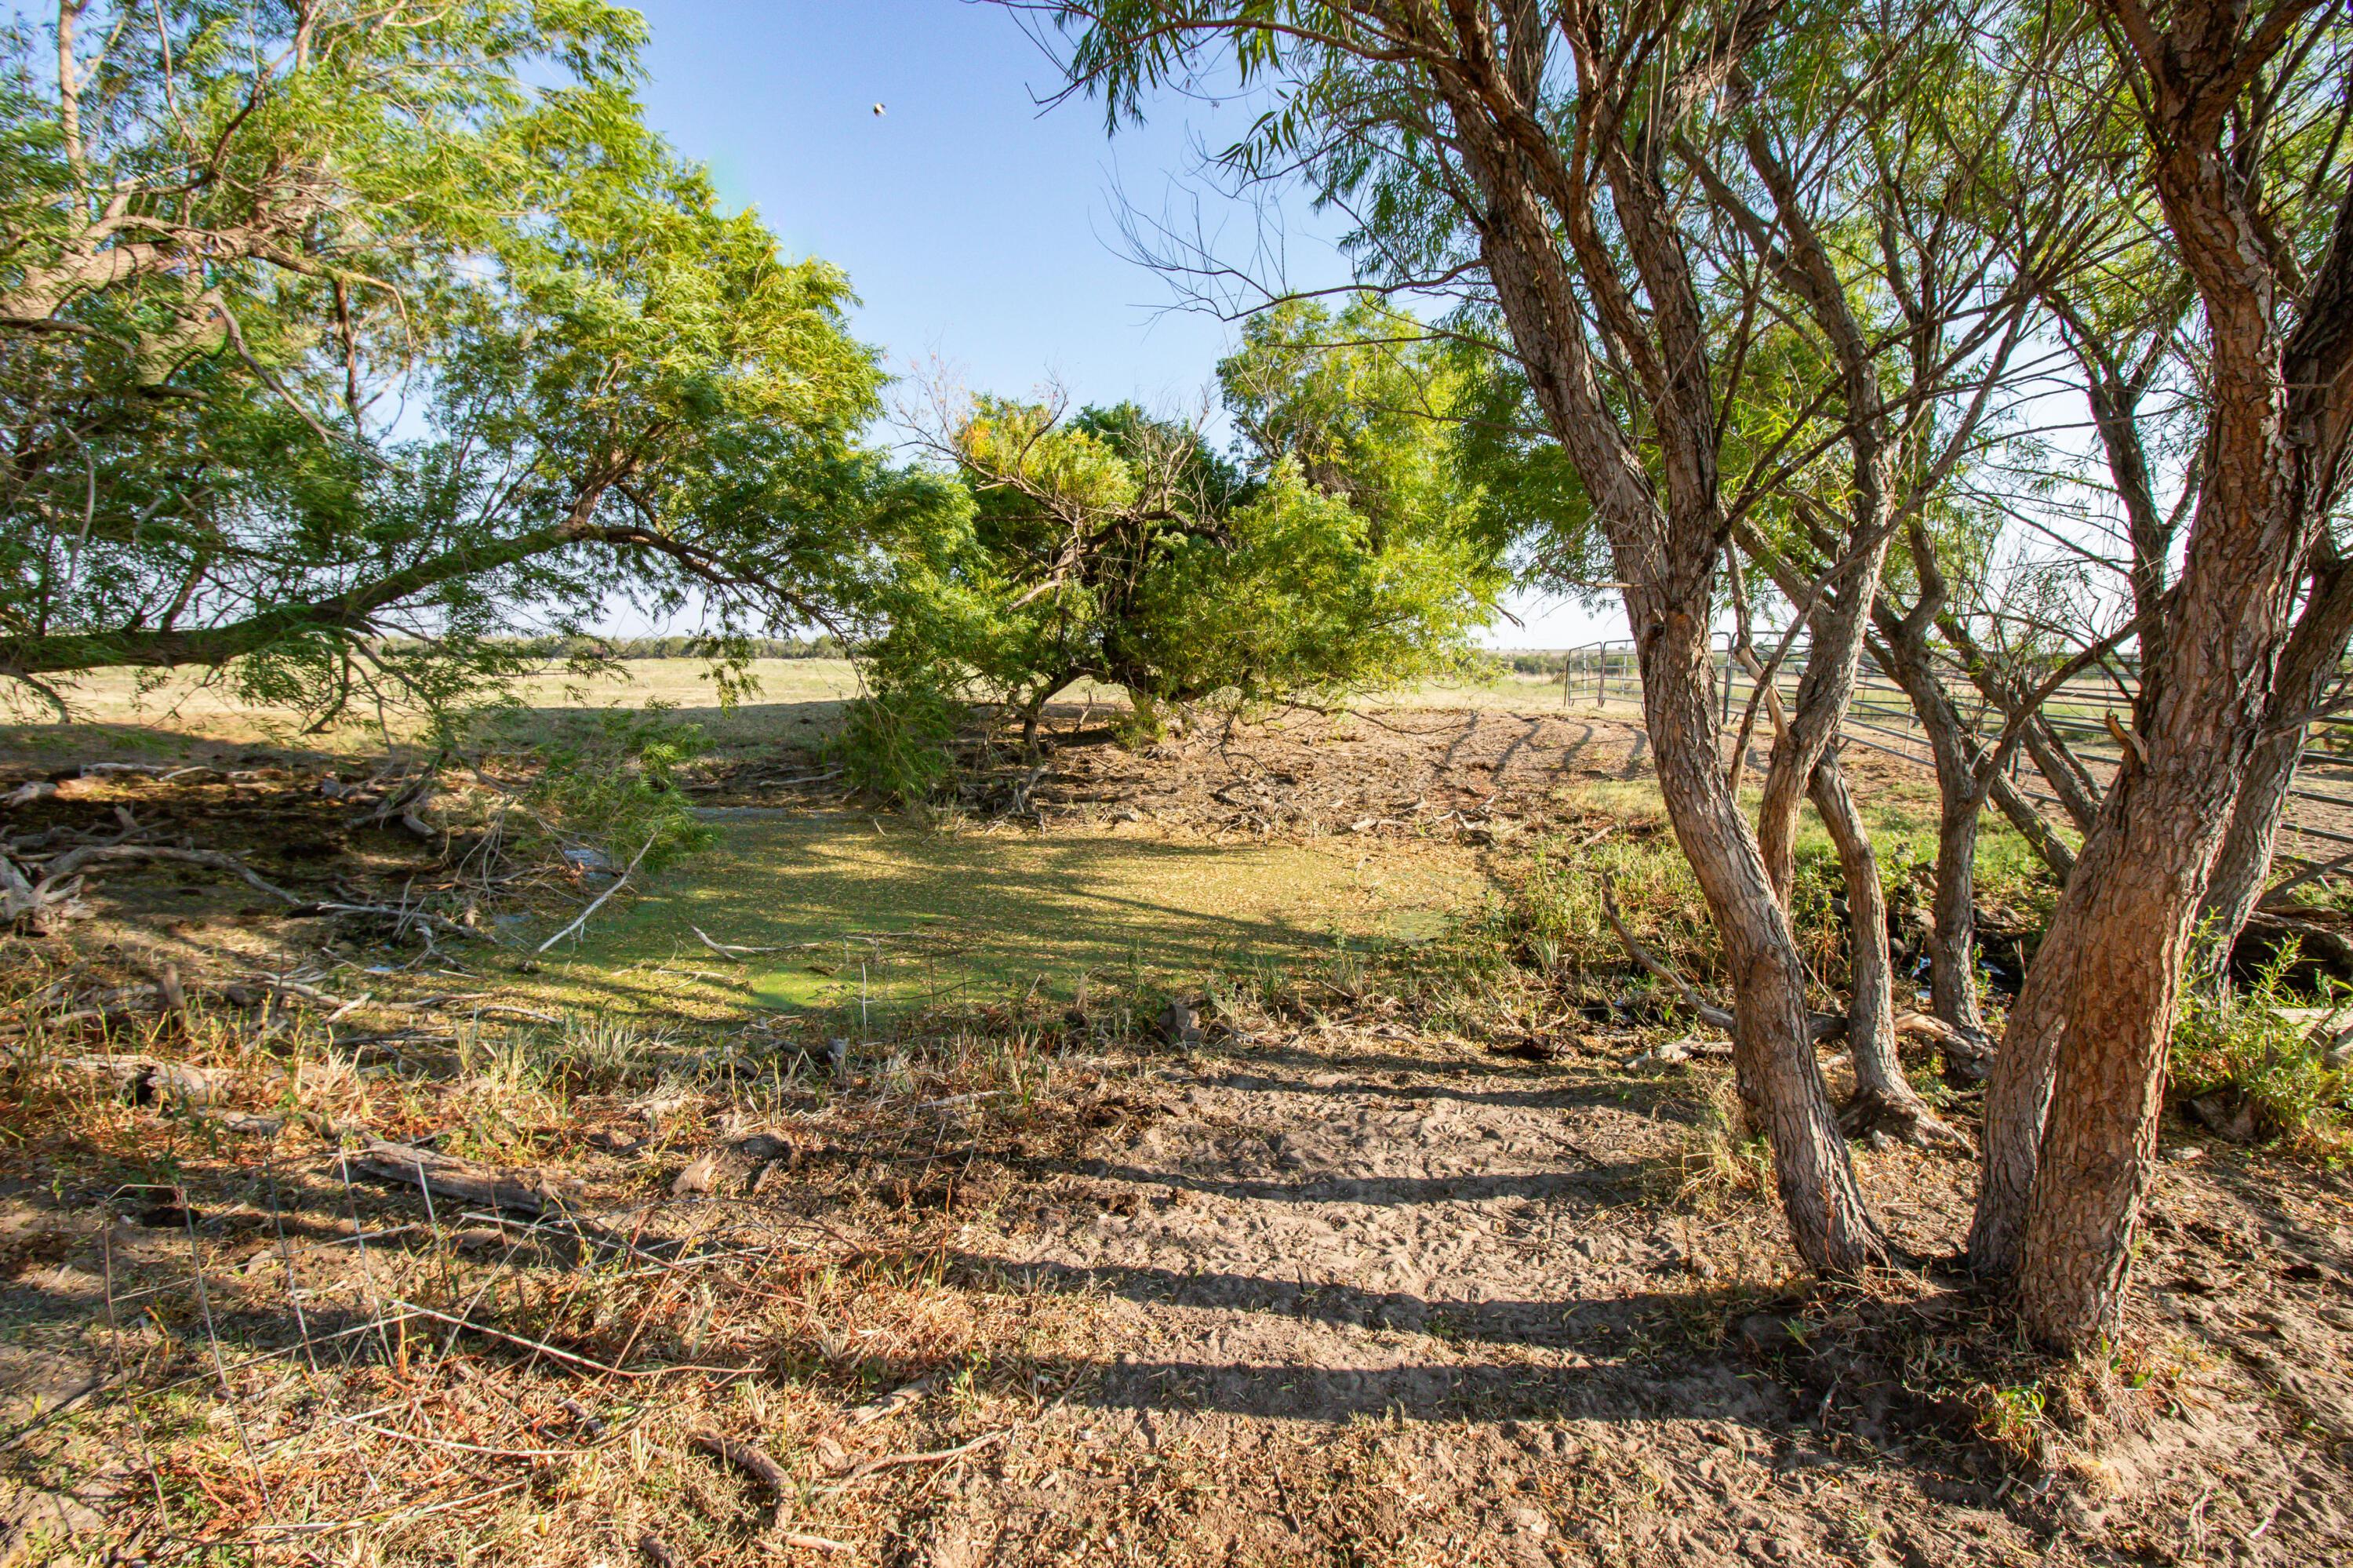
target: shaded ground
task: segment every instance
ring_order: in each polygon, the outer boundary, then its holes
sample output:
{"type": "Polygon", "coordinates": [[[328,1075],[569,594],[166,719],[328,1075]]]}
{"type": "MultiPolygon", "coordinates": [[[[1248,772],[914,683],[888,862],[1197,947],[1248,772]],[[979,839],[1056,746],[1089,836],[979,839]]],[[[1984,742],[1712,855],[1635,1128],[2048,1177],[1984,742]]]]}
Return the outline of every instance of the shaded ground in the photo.
{"type": "MultiPolygon", "coordinates": [[[[2304,1563],[2353,1549],[2345,1457],[2353,1439],[2353,1196],[2343,1177],[2168,1128],[2128,1332],[2105,1363],[2061,1374],[2022,1354],[1968,1283],[1942,1270],[1963,1231],[1974,1167],[1959,1156],[1856,1148],[1873,1204],[1921,1265],[1855,1290],[1814,1287],[1799,1273],[1752,1151],[1725,1135],[1722,1044],[1691,1037],[1609,960],[1537,963],[1483,927],[1398,930],[1399,912],[1472,908],[1518,885],[1540,844],[1574,875],[1577,845],[1662,842],[1636,732],[1576,713],[1397,712],[1187,736],[1146,758],[1089,743],[1081,706],[1040,771],[1005,762],[939,832],[846,813],[804,756],[735,753],[707,780],[725,845],[596,917],[581,949],[533,972],[508,948],[384,948],[270,912],[220,880],[145,871],[97,884],[98,918],[6,953],[17,989],[0,1060],[0,1560],[550,1563],[841,1562],[947,1568],[996,1564],[2304,1563]],[[106,1021],[90,999],[169,959],[189,986],[259,974],[304,988],[106,1021]],[[361,1151],[375,1138],[506,1175],[528,1203],[434,1196],[361,1151]],[[108,1065],[127,1051],[211,1069],[205,1106],[108,1065]],[[930,1009],[855,1018],[850,969],[930,1009]],[[730,963],[680,930],[696,923],[723,943],[818,947],[730,963]],[[1193,981],[1198,1038],[1157,1003],[1193,981]],[[1335,931],[1407,938],[1334,952],[1335,931]]],[[[414,843],[336,828],[312,759],[232,777],[78,780],[39,821],[98,832],[114,810],[222,838],[304,887],[429,876],[414,843]]],[[[1885,822],[1917,810],[1922,779],[1862,762],[1861,786],[1885,822]]]]}
{"type": "Polygon", "coordinates": [[[528,989],[571,1004],[620,1004],[641,1012],[666,1007],[906,1008],[1026,992],[1071,1001],[1090,975],[1134,991],[1147,982],[1181,986],[1223,969],[1293,964],[1344,943],[1411,939],[1442,927],[1450,911],[1476,902],[1486,884],[1470,854],[1447,846],[1224,844],[1175,838],[1116,821],[1039,833],[1017,828],[939,833],[862,814],[721,815],[722,843],[592,931],[528,989]],[[715,964],[696,928],[724,944],[773,948],[739,966],[715,964]]]}
{"type": "MultiPolygon", "coordinates": [[[[1765,1198],[1739,1175],[1694,1181],[1718,1067],[1628,1068],[1629,1040],[1594,1037],[1546,1065],[1430,1034],[1372,996],[1340,1017],[1249,1012],[1186,1054],[1098,1033],[1050,1031],[1032,1109],[1006,1108],[945,1056],[873,1062],[757,1096],[575,1094],[557,1123],[491,1079],[414,1080],[375,1123],[397,1137],[461,1131],[493,1101],[519,1122],[515,1159],[568,1173],[586,1232],[425,1201],[353,1170],[305,1133],[228,1139],[153,1109],[86,1107],[79,1141],[34,1140],[50,1185],[0,1198],[6,1236],[0,1470],[16,1500],[153,1562],[199,1547],[266,1560],[619,1563],[651,1532],[684,1562],[835,1561],[888,1563],[2303,1563],[2353,1546],[2339,1447],[2353,1433],[2345,1188],[2188,1142],[2163,1167],[2141,1311],[2113,1367],[2069,1386],[2032,1382],[1963,1283],[1928,1272],[1842,1293],[1803,1285],[1765,1198]],[[770,1489],[704,1450],[707,1432],[758,1446],[785,1480],[780,1523],[770,1489]],[[114,1185],[140,1144],[179,1173],[166,1190],[114,1185]]],[[[1903,1150],[1860,1154],[1866,1185],[1905,1242],[1933,1254],[1959,1234],[1968,1167],[1903,1150]]]]}

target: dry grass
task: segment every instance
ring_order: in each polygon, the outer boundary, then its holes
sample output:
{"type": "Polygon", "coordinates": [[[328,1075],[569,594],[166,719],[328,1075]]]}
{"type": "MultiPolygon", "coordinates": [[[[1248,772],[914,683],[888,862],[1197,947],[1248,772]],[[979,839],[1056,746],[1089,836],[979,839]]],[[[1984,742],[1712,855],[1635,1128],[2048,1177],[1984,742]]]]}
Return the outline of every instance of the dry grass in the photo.
{"type": "MultiPolygon", "coordinates": [[[[2207,1539],[2270,1540],[2311,1559],[2344,1539],[2328,1434],[2353,1433],[2353,1391],[2335,1375],[2343,1183],[2303,1170],[2288,1183],[2228,1152],[2163,1167],[2143,1274],[2168,1317],[2140,1316],[2110,1363],[2057,1377],[2008,1341],[1986,1298],[1928,1267],[1835,1290],[1796,1278],[1757,1150],[1740,1136],[1722,1062],[1658,1056],[1688,1025],[1629,969],[1597,912],[1595,874],[1610,871],[1636,927],[1704,985],[1720,979],[1648,790],[1568,775],[1532,725],[1440,726],[1422,734],[1257,736],[1252,789],[1108,756],[1027,826],[921,833],[864,816],[735,818],[715,857],[649,887],[559,965],[517,973],[510,955],[290,951],[195,948],[222,930],[172,916],[173,948],[142,947],[128,917],[15,962],[0,1065],[0,1516],[31,1500],[79,1535],[16,1534],[34,1560],[619,1565],[648,1559],[649,1533],[681,1562],[1583,1564],[1779,1561],[2196,1560],[2207,1539]],[[351,1159],[369,1136],[537,1179],[553,1206],[537,1215],[434,1198],[351,1159]],[[129,1052],[214,1071],[215,1104],[133,1095],[76,1059],[129,1052]],[[190,1003],[67,1024],[95,991],[147,979],[170,957],[190,1003]],[[307,988],[234,1007],[221,987],[263,968],[307,988]],[[722,941],[816,948],[730,964],[691,938],[695,923],[722,941]],[[1161,1006],[1176,990],[1198,997],[1198,1039],[1165,1039],[1161,1006]],[[769,973],[806,977],[807,995],[760,995],[769,973]]],[[[1856,1154],[1865,1187],[1915,1256],[1948,1250],[1968,1209],[1966,1162],[1905,1149],[1856,1154]]]]}

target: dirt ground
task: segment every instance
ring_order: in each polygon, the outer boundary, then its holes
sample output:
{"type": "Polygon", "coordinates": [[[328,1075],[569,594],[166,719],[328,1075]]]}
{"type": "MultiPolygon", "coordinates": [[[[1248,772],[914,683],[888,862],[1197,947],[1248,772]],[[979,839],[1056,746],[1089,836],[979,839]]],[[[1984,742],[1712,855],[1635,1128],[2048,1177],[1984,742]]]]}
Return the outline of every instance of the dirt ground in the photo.
{"type": "MultiPolygon", "coordinates": [[[[1974,1168],[1964,1154],[1857,1148],[1872,1202],[1914,1262],[1861,1288],[1816,1286],[1798,1269],[1753,1157],[1722,1135],[1724,1049],[1676,1021],[1588,1000],[1616,976],[1431,981],[1442,945],[1202,988],[1166,1015],[1157,992],[1006,1000],[872,1035],[829,1015],[752,1015],[620,1035],[596,1016],[500,1021],[521,976],[460,948],[433,962],[272,914],[199,876],[146,874],[99,883],[100,917],[10,954],[22,968],[0,1115],[0,1560],[92,1562],[1135,1563],[2309,1563],[2353,1549],[2344,1454],[2353,1439],[2353,1195],[2342,1174],[2168,1125],[2128,1333],[2103,1362],[2060,1375],[2022,1352],[1950,1259],[1965,1228],[1974,1168]],[[209,1002],[71,1023],[99,990],[153,975],[161,952],[209,1002]],[[503,1177],[490,1201],[439,1198],[372,1139],[503,1177]],[[89,1063],[132,1052],[209,1067],[201,1093],[89,1063]]],[[[1579,715],[1412,711],[1186,736],[1149,757],[1082,743],[987,774],[966,809],[1013,832],[1435,842],[1508,875],[1533,845],[1578,842],[1595,821],[1656,826],[1635,733],[1579,715]]],[[[389,867],[355,864],[375,841],[306,828],[315,780],[295,767],[280,780],[114,779],[74,807],[96,823],[133,795],[138,817],[332,851],[270,863],[305,889],[422,875],[404,844],[389,867]]],[[[702,798],[777,810],[829,804],[804,758],[733,757],[702,798]]],[[[1863,790],[1889,812],[1916,806],[1920,782],[1892,765],[1863,790]]]]}

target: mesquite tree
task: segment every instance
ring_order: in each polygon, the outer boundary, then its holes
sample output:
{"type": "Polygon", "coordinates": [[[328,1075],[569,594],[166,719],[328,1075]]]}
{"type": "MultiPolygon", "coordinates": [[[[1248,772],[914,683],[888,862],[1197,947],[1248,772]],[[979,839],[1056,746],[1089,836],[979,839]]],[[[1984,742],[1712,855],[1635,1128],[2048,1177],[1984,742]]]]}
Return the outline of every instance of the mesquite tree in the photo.
{"type": "MultiPolygon", "coordinates": [[[[1671,821],[1702,887],[1734,977],[1736,1058],[1745,1101],[1773,1145],[1778,1184],[1798,1250],[1818,1270],[1850,1273],[1883,1255],[1813,1054],[1816,1028],[1784,893],[1795,817],[1824,759],[1851,695],[1861,643],[1860,610],[1874,595],[1888,525],[1877,508],[1844,509],[1831,583],[1841,593],[1832,627],[1774,745],[1764,808],[1752,829],[1719,755],[1711,639],[1724,552],[1745,509],[1775,486],[1755,471],[1727,477],[1727,402],[1738,397],[1748,350],[1767,323],[1709,257],[1704,194],[1685,165],[1739,146],[1743,115],[1731,94],[1768,103],[1805,88],[1805,53],[1759,50],[1784,31],[1772,5],[1740,5],[1720,14],[1622,12],[1597,5],[1187,4],[1173,0],[1113,0],[1059,7],[1072,41],[1072,79],[1128,113],[1146,87],[1233,66],[1277,103],[1229,163],[1247,173],[1301,170],[1324,197],[1369,217],[1359,251],[1389,285],[1475,274],[1505,330],[1549,433],[1575,470],[1613,558],[1640,654],[1645,721],[1671,821]]],[[[1875,390],[1847,377],[1838,408],[1810,417],[1800,445],[1846,418],[1868,420],[1875,390]]]]}
{"type": "MultiPolygon", "coordinates": [[[[2074,854],[2037,821],[2036,846],[2071,879],[2010,1025],[1989,1098],[1987,1181],[1973,1243],[1980,1265],[2017,1274],[2027,1323],[2052,1343],[2077,1345],[2112,1319],[2142,1183],[2189,927],[2257,745],[2303,720],[2336,636],[2327,557],[2313,551],[2342,465],[2353,313],[2340,137],[2346,25],[2308,0],[2250,11],[2192,0],[2154,15],[2135,0],[2102,0],[2092,15],[1994,5],[1978,14],[1745,5],[1670,15],[1590,4],[1211,4],[1205,0],[1102,0],[1050,7],[1067,32],[1073,84],[1133,114],[1148,87],[1236,69],[1272,107],[1225,164],[1245,178],[1303,178],[1319,196],[1359,217],[1355,253],[1382,284],[1451,291],[1500,320],[1549,433],[1577,473],[1611,554],[1641,655],[1646,723],[1669,815],[1711,909],[1736,986],[1735,1051],[1744,1091],[1772,1138],[1782,1199],[1801,1255],[1825,1271],[1861,1267],[1882,1251],[1827,1112],[1778,874],[1799,797],[1816,787],[1869,632],[1925,711],[1957,722],[1930,632],[2003,718],[1995,737],[1947,723],[1944,1005],[1957,1022],[1978,1023],[1966,989],[1968,834],[1986,799],[2031,817],[1998,776],[2011,746],[2050,772],[2088,842],[2074,854]],[[1852,164],[1789,155],[1832,143],[1839,115],[1894,124],[1930,91],[1989,93],[1977,145],[1951,137],[1950,217],[1974,288],[2002,265],[2020,281],[1986,312],[2043,344],[2064,344],[2095,399],[2132,394],[2137,358],[2105,366],[2061,311],[2072,263],[2133,222],[2133,182],[2156,189],[2153,237],[2191,287],[2168,292],[2168,266],[2135,266],[2124,281],[2193,380],[2200,428],[2176,520],[2142,515],[2129,619],[2073,656],[2006,656],[1945,578],[1936,531],[1904,518],[1933,503],[1934,482],[1891,505],[1886,493],[1949,460],[1901,414],[1950,395],[1950,368],[1902,387],[1904,357],[1857,328],[1882,304],[1892,336],[1925,335],[1883,246],[1879,282],[1843,257],[1831,201],[1852,164]],[[1779,727],[1757,830],[1744,821],[1718,759],[1707,641],[1730,543],[1768,566],[1817,640],[1796,708],[1779,727]],[[2141,640],[2143,687],[2119,777],[2103,790],[2038,712],[2048,693],[2130,635],[2141,640]],[[1737,414],[1784,324],[1820,355],[1822,392],[1786,446],[1851,454],[1842,489],[1810,485],[1805,463],[1757,459],[1737,414]],[[1933,38],[1972,28],[1950,73],[1883,97],[1820,90],[1844,38],[1933,38]],[[2091,94],[2130,135],[2072,143],[2005,128],[2058,125],[2091,94]],[[1880,564],[1900,521],[1915,591],[1908,606],[1881,588],[1880,564]],[[2306,563],[2309,659],[2277,671],[2306,563]],[[1772,535],[1765,498],[1799,512],[1808,529],[1772,535]]],[[[1889,164],[1911,212],[1935,213],[1938,197],[1889,164]]]]}
{"type": "Polygon", "coordinates": [[[897,560],[884,600],[891,629],[867,653],[879,700],[906,719],[972,700],[999,705],[1019,720],[1024,751],[1033,749],[1044,705],[1082,680],[1124,689],[1144,726],[1158,724],[1172,707],[1206,702],[1326,701],[1419,677],[1459,649],[1504,582],[1498,541],[1478,504],[1479,485],[1451,449],[1447,412],[1461,371],[1362,303],[1332,319],[1318,307],[1260,322],[1219,372],[1240,436],[1232,462],[1210,450],[1197,421],[1153,417],[1133,405],[1071,411],[1060,403],[940,393],[909,416],[929,450],[971,497],[959,524],[897,560]]]}
{"type": "Polygon", "coordinates": [[[2339,487],[2353,404],[2353,200],[2339,165],[2344,74],[2353,38],[2340,11],[2306,0],[2285,0],[2261,9],[2196,0],[2153,11],[2135,0],[2099,0],[2099,40],[2132,107],[2140,165],[2157,196],[2166,238],[2195,287],[2202,318],[2201,419],[2180,568],[2160,607],[2159,653],[2147,665],[2123,758],[2012,1014],[1988,1097],[1985,1181],[1970,1240],[1979,1266],[2013,1272],[2027,1327],[2051,1344],[2079,1347],[2114,1328],[2128,1274],[2133,1228],[2149,1176],[2169,1038],[2195,919],[2253,753],[2284,698],[2277,672],[2304,567],[2339,487]]]}
{"type": "Polygon", "coordinates": [[[460,673],[531,609],[562,630],[620,594],[712,605],[736,626],[819,612],[867,571],[874,531],[923,510],[923,495],[857,446],[881,381],[871,354],[846,333],[847,280],[820,261],[788,262],[755,217],[722,211],[707,181],[645,129],[631,90],[643,20],[601,3],[177,0],[160,5],[63,0],[50,26],[7,28],[0,142],[0,674],[62,701],[75,673],[98,665],[232,667],[249,695],[329,709],[370,672],[420,677],[419,648],[460,673]]]}

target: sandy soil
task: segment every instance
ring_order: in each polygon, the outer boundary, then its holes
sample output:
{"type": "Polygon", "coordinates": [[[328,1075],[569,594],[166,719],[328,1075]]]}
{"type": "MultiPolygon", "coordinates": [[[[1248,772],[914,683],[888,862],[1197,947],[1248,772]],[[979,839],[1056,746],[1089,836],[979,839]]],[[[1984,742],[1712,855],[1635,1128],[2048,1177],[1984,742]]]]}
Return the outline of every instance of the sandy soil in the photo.
{"type": "MultiPolygon", "coordinates": [[[[487,971],[386,975],[377,955],[302,948],[281,952],[321,991],[294,1096],[267,1022],[242,1045],[157,1017],[142,1047],[223,1063],[236,1087],[206,1110],[111,1094],[53,1058],[106,1044],[79,1033],[11,1051],[0,1087],[0,1558],[588,1564],[675,1561],[989,1564],[2307,1563],[2353,1551],[2353,1190],[2342,1175],[2168,1126],[2127,1334],[2105,1361],[2061,1374],[2022,1354],[1978,1288],[1951,1270],[1975,1172],[1962,1156],[1857,1149],[1865,1187],[1913,1264],[1862,1288],[1806,1281],[1752,1163],[1706,1130],[1726,1073],[1716,1044],[1556,1001],[1547,1028],[1435,1020],[1383,986],[1305,975],[1278,998],[1205,1008],[1197,1044],[1160,1038],[1146,1014],[1018,998],[914,1033],[849,1043],[765,1026],[639,1040],[628,1058],[595,1056],[594,1019],[554,1033],[483,1032],[502,982],[487,971]],[[522,1169],[566,1192],[565,1225],[437,1205],[338,1152],[363,1132],[522,1169]],[[712,1433],[760,1446],[782,1491],[702,1445],[712,1433]]],[[[1185,737],[1155,758],[1065,740],[1040,773],[991,774],[976,800],[1013,831],[1184,838],[1431,839],[1502,868],[1539,825],[1643,804],[1639,736],[1579,715],[1419,712],[1185,737]]],[[[327,844],[281,869],[325,885],[366,845],[320,826],[315,788],[291,771],[165,799],[140,779],[44,802],[45,822],[237,818],[248,843],[327,844]]],[[[181,916],[169,878],[125,881],[114,937],[149,919],[201,982],[200,950],[250,925],[181,916]]],[[[47,955],[64,996],[140,974],[141,953],[104,942],[47,955]]],[[[712,797],[787,806],[807,795],[784,759],[717,777],[712,797]]],[[[1868,785],[1893,810],[1918,785],[1892,770],[1868,785]]]]}

